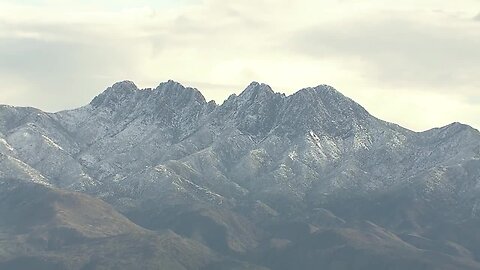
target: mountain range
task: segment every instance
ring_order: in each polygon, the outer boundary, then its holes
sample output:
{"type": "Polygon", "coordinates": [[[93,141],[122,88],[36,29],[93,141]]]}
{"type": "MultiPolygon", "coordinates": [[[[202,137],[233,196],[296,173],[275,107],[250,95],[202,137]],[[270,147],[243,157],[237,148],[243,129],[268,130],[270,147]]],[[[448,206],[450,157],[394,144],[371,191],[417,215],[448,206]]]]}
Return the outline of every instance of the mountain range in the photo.
{"type": "Polygon", "coordinates": [[[232,95],[220,105],[206,99],[198,90],[172,81],[165,82],[153,89],[139,89],[132,81],[117,82],[95,98],[87,105],[73,110],[49,113],[33,108],[0,105],[0,269],[67,269],[280,269],[480,269],[480,131],[459,122],[422,132],[415,132],[374,117],[363,107],[330,86],[324,85],[302,89],[291,95],[276,93],[268,85],[253,82],[239,95],[232,95]]]}

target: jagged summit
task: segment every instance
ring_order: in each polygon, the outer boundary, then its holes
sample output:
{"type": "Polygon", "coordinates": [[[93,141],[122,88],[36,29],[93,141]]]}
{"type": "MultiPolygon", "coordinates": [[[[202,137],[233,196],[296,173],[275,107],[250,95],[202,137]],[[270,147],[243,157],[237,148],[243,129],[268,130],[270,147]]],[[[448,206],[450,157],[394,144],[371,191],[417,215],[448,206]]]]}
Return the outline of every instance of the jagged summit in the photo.
{"type": "Polygon", "coordinates": [[[118,104],[132,96],[139,90],[137,86],[132,81],[124,80],[126,81],[121,81],[113,84],[112,86],[107,88],[104,92],[100,94],[93,99],[90,104],[96,108],[101,106],[108,107],[114,107],[118,104]]]}
{"type": "Polygon", "coordinates": [[[466,124],[465,124],[458,122],[453,122],[444,126],[432,128],[418,133],[421,134],[425,134],[439,132],[448,132],[453,133],[457,132],[466,131],[478,132],[478,130],[466,124]]]}
{"type": "Polygon", "coordinates": [[[257,82],[253,81],[255,82],[250,83],[245,89],[239,96],[242,97],[248,98],[252,98],[256,96],[270,96],[275,93],[274,92],[270,86],[266,84],[257,82]]]}
{"type": "Polygon", "coordinates": [[[315,87],[304,88],[287,97],[287,101],[285,117],[287,122],[296,123],[306,128],[319,127],[325,128],[329,126],[327,129],[333,130],[341,129],[346,126],[352,126],[367,119],[373,119],[373,117],[359,104],[342,94],[333,87],[326,85],[320,85],[315,87]]]}
{"type": "Polygon", "coordinates": [[[169,81],[160,83],[158,87],[153,90],[153,92],[157,92],[164,96],[169,100],[182,103],[189,102],[193,101],[202,104],[208,103],[203,95],[198,89],[190,87],[184,87],[181,83],[171,80],[167,80],[169,81]]]}
{"type": "Polygon", "coordinates": [[[458,122],[453,122],[441,128],[444,129],[452,129],[459,130],[470,129],[474,129],[468,125],[458,122]]]}
{"type": "MultiPolygon", "coordinates": [[[[302,96],[302,100],[309,102],[317,102],[323,100],[334,99],[339,102],[341,99],[350,100],[330,85],[319,85],[315,87],[304,88],[288,96],[276,92],[267,84],[253,81],[238,95],[232,94],[226,101],[233,99],[238,99],[250,104],[260,102],[264,102],[268,100],[277,100],[281,99],[290,100],[295,100],[298,96],[302,96]]],[[[143,90],[149,90],[150,94],[143,93],[144,96],[152,95],[156,96],[160,95],[171,101],[175,100],[179,101],[193,100],[202,104],[207,102],[204,96],[197,88],[187,87],[176,81],[170,80],[161,83],[154,89],[149,88],[143,90]]],[[[91,104],[96,107],[102,104],[106,104],[111,106],[115,103],[120,102],[126,98],[134,96],[140,90],[133,81],[126,80],[115,83],[94,99],[91,104]]]]}
{"type": "Polygon", "coordinates": [[[186,88],[185,86],[184,86],[180,83],[176,81],[172,80],[169,80],[165,82],[161,82],[157,87],[156,90],[172,89],[177,90],[182,90],[186,88]]]}
{"type": "Polygon", "coordinates": [[[347,103],[345,102],[357,104],[359,107],[360,105],[344,95],[338,90],[331,86],[322,84],[315,87],[308,87],[300,90],[287,97],[294,99],[295,96],[302,96],[305,98],[309,98],[313,101],[328,102],[333,103],[338,102],[343,103],[347,103]]]}
{"type": "Polygon", "coordinates": [[[344,95],[332,86],[324,84],[322,84],[312,88],[316,91],[317,91],[328,94],[333,94],[342,95],[342,96],[344,95]]]}
{"type": "Polygon", "coordinates": [[[112,89],[117,90],[138,90],[138,88],[134,82],[129,80],[125,80],[116,83],[111,86],[112,89]]]}
{"type": "Polygon", "coordinates": [[[186,105],[187,103],[192,102],[203,104],[207,103],[204,96],[196,88],[186,87],[178,82],[171,80],[161,83],[154,89],[149,88],[141,90],[131,81],[126,80],[115,83],[98,96],[94,98],[90,104],[95,108],[102,107],[107,107],[113,109],[117,108],[122,108],[122,105],[127,105],[124,103],[132,103],[131,106],[144,102],[148,103],[152,100],[156,100],[156,102],[181,105],[182,104],[186,105]]]}
{"type": "MultiPolygon", "coordinates": [[[[252,81],[239,95],[233,94],[219,106],[213,101],[208,102],[197,88],[187,87],[176,81],[170,80],[160,83],[156,88],[140,89],[132,81],[126,80],[114,84],[92,100],[91,105],[95,108],[101,107],[115,110],[127,107],[134,108],[143,108],[151,113],[157,111],[159,107],[190,108],[192,103],[197,105],[195,111],[209,112],[217,110],[216,115],[222,115],[228,119],[234,119],[238,122],[246,122],[242,126],[252,126],[252,120],[255,124],[250,128],[267,131],[279,122],[297,127],[301,125],[305,128],[334,125],[338,127],[346,125],[357,125],[359,121],[364,121],[368,119],[374,119],[365,108],[343,94],[332,86],[324,84],[301,89],[289,95],[282,94],[274,91],[268,84],[252,81]],[[267,116],[268,124],[260,120],[267,116]]],[[[425,133],[446,130],[465,130],[478,131],[471,127],[457,122],[446,126],[425,131],[425,133]]]]}

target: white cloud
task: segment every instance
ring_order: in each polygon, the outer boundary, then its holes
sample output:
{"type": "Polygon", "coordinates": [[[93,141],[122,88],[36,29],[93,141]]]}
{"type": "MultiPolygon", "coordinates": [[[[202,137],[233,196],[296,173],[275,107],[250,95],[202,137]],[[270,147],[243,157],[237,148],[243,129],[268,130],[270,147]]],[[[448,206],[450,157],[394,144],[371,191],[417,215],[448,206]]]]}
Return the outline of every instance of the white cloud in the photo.
{"type": "Polygon", "coordinates": [[[199,88],[209,98],[220,102],[233,92],[239,92],[252,80],[270,83],[276,90],[289,93],[304,87],[328,83],[358,101],[377,116],[419,130],[459,120],[480,127],[480,122],[471,115],[479,115],[480,102],[478,95],[480,72],[479,65],[480,25],[472,19],[478,6],[474,0],[449,1],[427,0],[420,2],[411,0],[399,1],[304,0],[295,2],[284,0],[231,1],[227,0],[179,1],[92,1],[86,2],[49,0],[33,5],[19,5],[12,1],[0,3],[0,72],[3,83],[0,89],[0,103],[6,103],[36,106],[51,111],[83,105],[100,91],[116,81],[127,79],[133,80],[142,87],[151,87],[166,79],[174,79],[199,88]]]}

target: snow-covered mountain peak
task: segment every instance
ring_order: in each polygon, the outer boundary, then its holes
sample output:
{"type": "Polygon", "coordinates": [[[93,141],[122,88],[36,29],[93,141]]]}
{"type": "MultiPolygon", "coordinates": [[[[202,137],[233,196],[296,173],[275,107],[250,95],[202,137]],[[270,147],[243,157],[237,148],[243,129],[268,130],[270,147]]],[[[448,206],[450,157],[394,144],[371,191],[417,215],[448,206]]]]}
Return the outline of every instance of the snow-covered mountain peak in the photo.
{"type": "Polygon", "coordinates": [[[458,122],[454,122],[450,124],[449,124],[442,128],[447,129],[459,131],[462,130],[473,129],[473,128],[465,124],[458,122]]]}
{"type": "Polygon", "coordinates": [[[369,115],[367,111],[359,104],[342,94],[333,87],[326,85],[318,85],[320,86],[306,88],[302,89],[287,97],[289,106],[295,109],[300,109],[304,112],[311,112],[317,116],[321,116],[324,114],[328,115],[332,117],[337,117],[338,115],[349,116],[355,116],[365,117],[369,115]]]}
{"type": "Polygon", "coordinates": [[[312,88],[314,91],[319,92],[324,94],[333,95],[339,95],[343,96],[343,94],[333,87],[329,85],[323,84],[317,86],[312,88]]]}
{"type": "Polygon", "coordinates": [[[127,100],[137,92],[139,91],[138,87],[134,83],[130,81],[122,81],[114,84],[110,87],[107,88],[104,92],[97,96],[91,101],[91,105],[96,108],[101,106],[106,107],[113,108],[127,100]]]}
{"type": "Polygon", "coordinates": [[[263,83],[259,83],[254,81],[255,82],[250,83],[247,87],[239,96],[240,98],[245,99],[254,99],[258,97],[263,97],[267,98],[272,96],[275,94],[271,87],[268,85],[263,83]]]}
{"type": "Polygon", "coordinates": [[[466,132],[471,133],[479,133],[479,131],[468,125],[457,122],[454,122],[447,125],[440,127],[433,128],[419,133],[422,134],[427,134],[425,135],[434,134],[449,134],[446,136],[450,136],[453,134],[466,132]]]}
{"type": "Polygon", "coordinates": [[[134,82],[127,80],[123,80],[125,81],[116,82],[118,83],[113,84],[111,88],[115,90],[134,91],[138,90],[138,88],[134,82]]]}
{"type": "Polygon", "coordinates": [[[352,105],[355,104],[355,106],[361,106],[334,88],[328,85],[319,85],[314,87],[303,88],[292,95],[288,98],[295,99],[300,96],[302,100],[308,99],[312,102],[320,102],[325,104],[328,103],[333,103],[330,105],[338,104],[342,104],[346,105],[348,103],[352,105]]]}
{"type": "Polygon", "coordinates": [[[195,88],[183,86],[181,83],[171,80],[167,80],[169,81],[160,83],[158,87],[152,91],[156,94],[165,97],[166,101],[169,102],[176,103],[185,104],[189,102],[195,102],[201,104],[205,104],[207,103],[205,98],[199,90],[195,88]]]}
{"type": "Polygon", "coordinates": [[[171,89],[174,90],[182,90],[186,88],[185,86],[184,86],[180,83],[176,81],[172,80],[169,80],[165,82],[161,82],[156,89],[157,90],[171,89]]]}

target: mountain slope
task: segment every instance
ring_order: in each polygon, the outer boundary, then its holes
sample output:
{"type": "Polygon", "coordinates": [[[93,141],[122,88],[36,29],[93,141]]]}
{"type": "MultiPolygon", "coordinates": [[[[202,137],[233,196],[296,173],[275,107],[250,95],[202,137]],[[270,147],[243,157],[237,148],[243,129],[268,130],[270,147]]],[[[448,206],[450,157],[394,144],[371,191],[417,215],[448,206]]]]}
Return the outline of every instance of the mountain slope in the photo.
{"type": "Polygon", "coordinates": [[[191,269],[200,269],[225,262],[240,265],[243,264],[223,258],[197,242],[185,239],[170,231],[155,233],[139,227],[117,212],[110,206],[102,201],[83,194],[52,189],[41,185],[24,184],[14,186],[4,187],[0,193],[0,214],[3,218],[0,222],[0,269],[191,269]]]}

